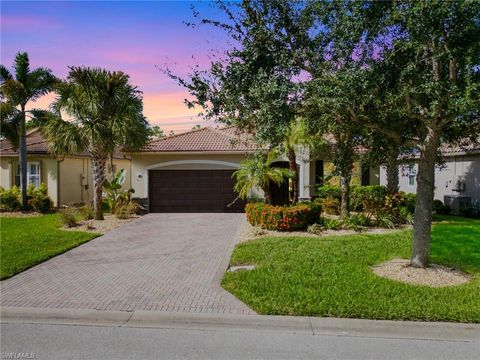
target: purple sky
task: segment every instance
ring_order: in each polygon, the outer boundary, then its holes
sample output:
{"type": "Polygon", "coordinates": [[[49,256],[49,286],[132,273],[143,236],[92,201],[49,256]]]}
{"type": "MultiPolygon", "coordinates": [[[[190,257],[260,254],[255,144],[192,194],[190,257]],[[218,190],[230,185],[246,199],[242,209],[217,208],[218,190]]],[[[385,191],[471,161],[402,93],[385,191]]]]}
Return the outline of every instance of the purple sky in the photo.
{"type": "MultiPolygon", "coordinates": [[[[209,64],[208,55],[210,49],[226,49],[227,43],[225,35],[210,27],[203,26],[192,29],[182,22],[194,20],[190,7],[193,1],[41,1],[1,1],[1,63],[10,68],[17,51],[26,51],[30,54],[31,68],[42,66],[51,68],[57,76],[66,77],[68,65],[95,66],[127,72],[131,77],[131,83],[139,87],[144,93],[144,112],[150,122],[161,126],[164,131],[186,131],[196,124],[206,125],[205,120],[196,117],[197,110],[189,109],[182,103],[187,95],[186,91],[158,70],[155,66],[164,67],[169,66],[175,73],[183,76],[188,73],[189,68],[197,63],[203,68],[209,64]]],[[[193,2],[203,16],[219,18],[218,11],[208,2],[193,2]]],[[[46,107],[53,100],[51,95],[38,100],[34,107],[46,107]]]]}

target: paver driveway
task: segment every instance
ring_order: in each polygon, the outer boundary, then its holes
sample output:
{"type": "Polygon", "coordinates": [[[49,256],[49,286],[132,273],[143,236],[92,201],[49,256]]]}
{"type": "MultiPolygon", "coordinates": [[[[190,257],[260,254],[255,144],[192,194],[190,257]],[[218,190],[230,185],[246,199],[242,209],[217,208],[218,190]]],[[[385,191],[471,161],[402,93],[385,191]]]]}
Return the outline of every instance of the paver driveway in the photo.
{"type": "Polygon", "coordinates": [[[220,287],[219,283],[240,230],[244,224],[245,214],[149,214],[103,236],[8,279],[1,282],[1,306],[93,309],[102,310],[146,310],[248,314],[253,312],[244,304],[220,287]]]}

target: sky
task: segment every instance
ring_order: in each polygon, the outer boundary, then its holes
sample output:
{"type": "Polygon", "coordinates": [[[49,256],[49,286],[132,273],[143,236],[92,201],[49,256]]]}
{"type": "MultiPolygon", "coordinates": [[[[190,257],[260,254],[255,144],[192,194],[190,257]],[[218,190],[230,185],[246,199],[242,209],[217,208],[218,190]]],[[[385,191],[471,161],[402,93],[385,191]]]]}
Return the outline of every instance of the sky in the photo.
{"type": "MultiPolygon", "coordinates": [[[[169,68],[177,75],[186,76],[191,68],[196,65],[207,69],[212,51],[222,51],[229,47],[225,34],[207,25],[192,28],[183,23],[195,21],[191,5],[204,17],[221,19],[221,15],[209,1],[176,1],[2,1],[0,5],[0,63],[11,69],[16,52],[28,51],[31,69],[41,66],[50,68],[57,76],[65,78],[68,72],[68,66],[90,66],[123,71],[130,75],[131,83],[143,91],[144,114],[152,125],[158,125],[167,133],[172,130],[176,133],[188,130],[195,125],[213,125],[198,117],[199,109],[188,109],[183,101],[189,94],[159,69],[169,68]]],[[[46,108],[55,96],[51,94],[38,100],[32,107],[46,108]]]]}

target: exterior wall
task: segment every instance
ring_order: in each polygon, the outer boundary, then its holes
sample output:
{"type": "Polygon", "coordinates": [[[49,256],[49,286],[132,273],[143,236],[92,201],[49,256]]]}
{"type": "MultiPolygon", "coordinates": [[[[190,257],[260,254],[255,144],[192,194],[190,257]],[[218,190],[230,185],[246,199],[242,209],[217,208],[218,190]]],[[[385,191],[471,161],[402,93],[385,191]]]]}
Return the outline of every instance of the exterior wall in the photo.
{"type": "MultiPolygon", "coordinates": [[[[93,200],[93,184],[92,163],[89,158],[65,158],[59,161],[60,175],[59,191],[60,195],[60,205],[80,203],[87,203],[93,200]]],[[[124,168],[127,172],[125,182],[121,188],[125,190],[131,188],[131,164],[129,159],[113,160],[114,167],[113,169],[115,173],[124,168]]],[[[111,166],[107,163],[106,172],[106,178],[111,179],[113,175],[111,166]]]]}
{"type": "Polygon", "coordinates": [[[158,168],[167,169],[197,170],[202,169],[214,170],[215,169],[233,169],[238,166],[240,162],[244,160],[246,156],[245,154],[177,154],[162,153],[158,154],[137,154],[133,155],[131,164],[132,188],[135,190],[134,197],[144,198],[148,197],[148,173],[149,169],[155,169],[158,164],[158,168]],[[183,162],[171,164],[162,168],[162,165],[171,162],[183,162]],[[230,163],[235,165],[229,165],[225,163],[230,163]]]}
{"type": "Polygon", "coordinates": [[[9,188],[13,185],[12,180],[13,182],[12,169],[12,163],[13,159],[11,158],[7,158],[3,157],[1,158],[0,159],[0,186],[4,188],[9,188]]]}
{"type": "MultiPolygon", "coordinates": [[[[480,154],[474,155],[466,155],[447,157],[444,166],[436,168],[435,177],[435,199],[444,200],[444,195],[461,195],[470,196],[474,202],[480,202],[480,154]],[[463,177],[465,184],[465,192],[460,193],[454,190],[458,177],[463,177]]],[[[410,193],[416,193],[416,181],[414,186],[409,186],[406,167],[399,167],[399,180],[400,190],[410,193]]],[[[380,181],[382,185],[386,185],[386,170],[382,167],[380,173],[380,181]]],[[[417,171],[418,167],[416,163],[413,168],[417,171]]]]}
{"type": "MultiPolygon", "coordinates": [[[[327,178],[326,184],[337,186],[340,186],[340,177],[333,175],[335,171],[335,167],[333,163],[327,160],[324,160],[324,178],[327,178]]],[[[354,164],[351,185],[360,185],[362,180],[361,167],[361,161],[355,161],[354,164]]],[[[380,185],[380,170],[378,166],[376,167],[370,167],[369,181],[370,185],[380,185]]],[[[314,183],[315,175],[315,163],[313,160],[310,165],[313,176],[313,178],[311,174],[312,183],[314,183]]]]}
{"type": "MultiPolygon", "coordinates": [[[[48,190],[48,194],[54,203],[55,207],[58,203],[57,180],[58,175],[57,168],[57,160],[51,157],[29,156],[27,162],[40,162],[40,181],[46,184],[48,190]]],[[[15,185],[15,178],[17,174],[18,164],[18,158],[14,157],[3,157],[1,160],[1,173],[0,177],[1,181],[0,187],[9,188],[15,185]]]]}
{"type": "MultiPolygon", "coordinates": [[[[31,162],[36,161],[40,162],[40,173],[41,181],[47,185],[49,195],[55,206],[77,203],[87,202],[92,200],[93,190],[92,183],[93,183],[91,163],[90,159],[86,158],[59,158],[43,156],[29,156],[27,161],[31,162]]],[[[14,157],[2,157],[0,160],[0,186],[7,188],[12,187],[15,183],[15,177],[17,174],[18,158],[14,157]]],[[[113,161],[115,171],[122,169],[127,170],[126,182],[122,185],[125,190],[131,187],[131,168],[130,160],[123,159],[113,161]]],[[[111,167],[107,165],[107,180],[112,177],[111,167]]]]}

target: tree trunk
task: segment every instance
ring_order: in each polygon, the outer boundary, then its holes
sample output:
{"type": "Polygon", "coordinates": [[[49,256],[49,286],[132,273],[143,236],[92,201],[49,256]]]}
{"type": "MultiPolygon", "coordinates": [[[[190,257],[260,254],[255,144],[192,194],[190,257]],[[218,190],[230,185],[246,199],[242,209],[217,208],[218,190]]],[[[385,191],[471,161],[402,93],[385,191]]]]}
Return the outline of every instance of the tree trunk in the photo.
{"type": "Polygon", "coordinates": [[[270,189],[269,185],[262,187],[262,189],[264,193],[265,198],[265,202],[268,204],[271,204],[272,202],[272,197],[270,189]]]}
{"type": "Polygon", "coordinates": [[[92,160],[93,184],[94,186],[94,197],[93,201],[94,211],[95,215],[94,216],[95,220],[104,220],[102,208],[102,199],[103,185],[105,178],[105,172],[106,158],[97,157],[93,157],[92,160]]]}
{"type": "Polygon", "coordinates": [[[413,230],[413,239],[411,265],[413,267],[423,268],[428,266],[431,237],[432,209],[433,205],[434,191],[435,168],[437,151],[439,144],[439,135],[432,132],[427,138],[421,153],[418,164],[417,183],[415,210],[413,230]]]}
{"type": "Polygon", "coordinates": [[[293,148],[289,148],[287,152],[287,156],[289,164],[289,170],[291,171],[292,175],[292,188],[290,192],[290,195],[291,203],[294,204],[298,201],[299,194],[298,187],[298,171],[296,161],[296,156],[295,152],[293,148]]]}
{"type": "Polygon", "coordinates": [[[386,189],[389,194],[396,194],[399,190],[399,167],[398,154],[397,153],[393,154],[389,154],[386,165],[387,183],[386,189]]]}
{"type": "Polygon", "coordinates": [[[27,170],[27,158],[26,135],[26,126],[25,109],[25,105],[21,105],[21,118],[19,132],[19,164],[20,176],[21,198],[22,206],[24,209],[28,207],[27,200],[27,189],[28,185],[27,170]]]}
{"type": "Polygon", "coordinates": [[[347,217],[349,216],[350,198],[350,191],[351,173],[351,169],[350,172],[346,174],[341,174],[340,180],[341,182],[341,215],[342,219],[347,217]]]}

